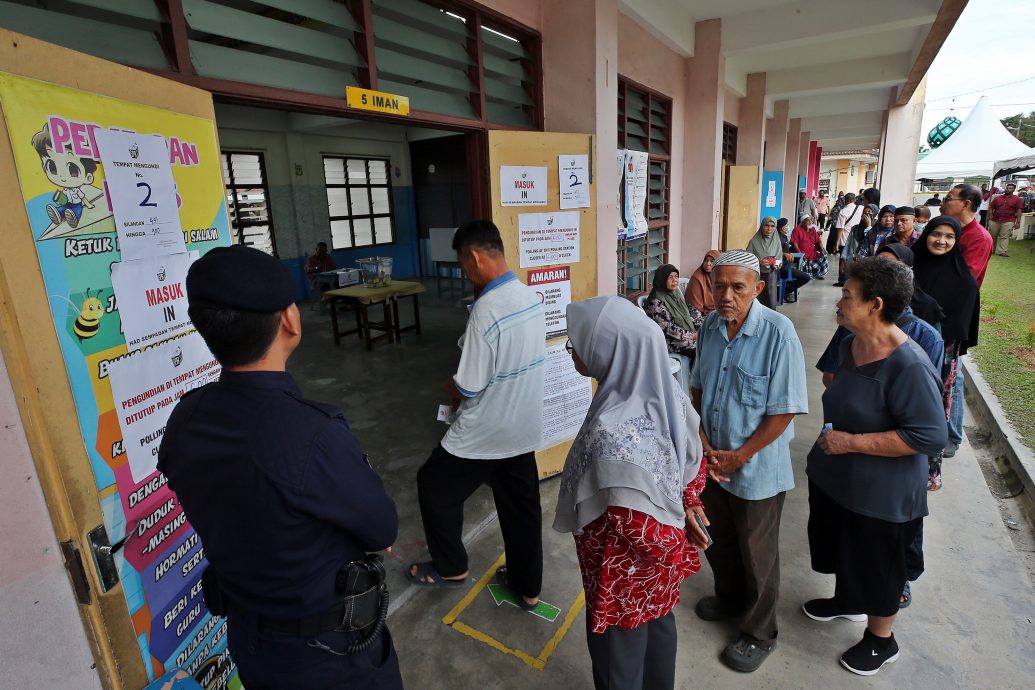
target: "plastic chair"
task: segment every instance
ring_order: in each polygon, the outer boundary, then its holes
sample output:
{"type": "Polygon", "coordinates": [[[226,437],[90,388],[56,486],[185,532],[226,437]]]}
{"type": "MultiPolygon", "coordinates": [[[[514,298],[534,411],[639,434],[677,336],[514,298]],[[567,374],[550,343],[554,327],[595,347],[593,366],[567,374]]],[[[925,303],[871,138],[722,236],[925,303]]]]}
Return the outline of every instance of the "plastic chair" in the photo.
{"type": "Polygon", "coordinates": [[[684,295],[687,287],[689,283],[690,279],[689,277],[680,277],[678,283],[678,291],[680,295],[684,295]]]}
{"type": "Polygon", "coordinates": [[[643,309],[647,298],[645,294],[640,296],[636,298],[636,303],[639,308],[643,309]]]}
{"type": "Polygon", "coordinates": [[[672,374],[676,378],[684,392],[689,394],[690,358],[684,355],[669,353],[669,357],[673,364],[672,374]]]}

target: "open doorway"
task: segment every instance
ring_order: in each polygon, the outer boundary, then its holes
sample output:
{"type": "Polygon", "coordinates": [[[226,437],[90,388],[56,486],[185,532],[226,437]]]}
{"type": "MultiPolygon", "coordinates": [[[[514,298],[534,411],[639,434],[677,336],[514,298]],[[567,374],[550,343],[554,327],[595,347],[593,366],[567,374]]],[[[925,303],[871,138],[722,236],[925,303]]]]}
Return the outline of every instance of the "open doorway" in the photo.
{"type": "MultiPolygon", "coordinates": [[[[467,311],[461,295],[434,279],[429,242],[432,228],[452,228],[472,218],[469,169],[478,169],[482,162],[467,160],[466,133],[216,102],[216,119],[224,161],[228,204],[235,238],[275,254],[296,278],[303,319],[303,340],[288,366],[304,397],[340,407],[398,508],[401,530],[388,568],[390,591],[405,591],[404,565],[424,555],[424,537],[416,494],[416,473],[448,428],[436,419],[438,405],[447,402],[442,384],[455,372],[460,353],[457,342],[465,327],[467,311]],[[357,260],[373,256],[392,257],[392,280],[419,282],[427,290],[418,295],[421,333],[405,332],[397,342],[376,342],[369,350],[357,334],[334,339],[329,310],[319,308],[322,287],[314,285],[304,268],[320,242],[326,243],[331,260],[338,269],[357,268],[357,260]]],[[[492,511],[491,494],[487,488],[468,502],[468,525],[479,525],[492,511]]],[[[409,298],[399,300],[400,321],[412,323],[409,298]]],[[[351,325],[353,313],[337,313],[340,322],[351,325]]],[[[380,316],[380,306],[372,305],[370,316],[380,316]]]]}

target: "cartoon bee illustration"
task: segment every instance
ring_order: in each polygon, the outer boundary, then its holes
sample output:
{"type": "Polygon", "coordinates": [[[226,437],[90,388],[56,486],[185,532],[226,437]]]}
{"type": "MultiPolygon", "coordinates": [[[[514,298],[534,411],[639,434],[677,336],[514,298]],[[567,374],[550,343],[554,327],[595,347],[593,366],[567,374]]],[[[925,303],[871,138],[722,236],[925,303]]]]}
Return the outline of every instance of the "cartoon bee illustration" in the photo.
{"type": "Polygon", "coordinates": [[[73,325],[73,331],[81,343],[85,340],[96,336],[99,331],[100,322],[105,313],[104,305],[100,298],[102,291],[98,291],[95,295],[91,296],[89,287],[80,307],[66,297],[59,295],[51,295],[65,301],[78,312],[77,317],[73,325]]]}
{"type": "Polygon", "coordinates": [[[73,330],[81,342],[86,339],[93,337],[98,333],[100,321],[104,314],[104,306],[100,299],[101,290],[92,298],[88,288],[77,318],[73,326],[73,330]]]}

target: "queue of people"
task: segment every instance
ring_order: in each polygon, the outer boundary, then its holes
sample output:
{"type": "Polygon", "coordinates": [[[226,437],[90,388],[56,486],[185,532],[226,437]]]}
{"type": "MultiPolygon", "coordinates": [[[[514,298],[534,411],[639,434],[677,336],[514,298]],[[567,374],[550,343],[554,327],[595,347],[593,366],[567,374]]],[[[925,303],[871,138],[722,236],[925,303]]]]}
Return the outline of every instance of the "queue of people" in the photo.
{"type": "MultiPolygon", "coordinates": [[[[780,269],[802,258],[792,280],[821,279],[830,264],[810,206],[788,236],[786,220],[766,217],[744,250],[709,251],[682,290],[675,265],[659,267],[642,310],[621,297],[597,297],[568,306],[569,351],[575,371],[598,381],[595,396],[563,466],[553,528],[572,535],[586,598],[586,637],[595,688],[674,689],[677,643],[674,618],[682,581],[700,571],[702,550],[712,570],[714,594],[697,601],[693,611],[704,621],[736,620],[737,632],[719,656],[723,664],[742,672],[754,672],[776,651],[779,630],[780,526],[786,494],[795,487],[790,448],[796,416],[809,413],[803,348],[791,321],[773,308],[780,269]],[[670,375],[669,353],[692,357],[688,391],[670,375]]],[[[285,365],[302,338],[292,279],[281,263],[251,247],[212,250],[192,265],[186,283],[191,320],[223,367],[222,379],[185,395],[170,417],[157,461],[206,547],[205,599],[213,613],[228,616],[228,643],[246,688],[403,687],[387,620],[387,593],[380,551],[391,546],[399,527],[396,508],[338,408],[303,399],[285,365]]],[[[865,190],[856,213],[840,209],[842,264],[835,337],[818,365],[823,374],[823,430],[807,457],[810,513],[808,535],[813,570],[835,576],[832,596],[804,602],[803,611],[812,621],[866,621],[861,640],[840,656],[845,669],[870,676],[901,653],[893,631],[896,614],[912,602],[910,586],[923,572],[922,534],[928,493],[941,487],[942,458],[952,456],[962,436],[953,436],[963,384],[958,358],[977,342],[979,291],[992,250],[992,237],[977,221],[981,190],[960,184],[942,199],[941,214],[917,230],[914,213],[879,205],[879,190],[865,190]]],[[[413,587],[461,588],[471,576],[462,536],[464,502],[483,484],[492,489],[507,557],[495,576],[523,610],[537,610],[543,583],[542,507],[534,453],[541,440],[545,330],[542,304],[509,268],[499,230],[490,221],[473,221],[458,228],[452,245],[477,294],[462,340],[459,367],[445,383],[456,418],[415,478],[430,560],[413,563],[406,573],[413,587]]]]}

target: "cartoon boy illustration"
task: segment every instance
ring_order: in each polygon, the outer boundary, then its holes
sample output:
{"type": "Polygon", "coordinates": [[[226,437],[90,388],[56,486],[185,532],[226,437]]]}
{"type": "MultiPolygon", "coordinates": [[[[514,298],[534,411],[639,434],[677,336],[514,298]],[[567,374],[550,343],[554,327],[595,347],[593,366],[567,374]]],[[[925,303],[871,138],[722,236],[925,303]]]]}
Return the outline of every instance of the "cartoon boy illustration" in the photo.
{"type": "Polygon", "coordinates": [[[47,205],[47,213],[53,223],[60,224],[63,220],[72,228],[77,228],[84,208],[94,208],[82,186],[92,184],[97,165],[93,159],[76,157],[71,151],[71,145],[66,145],[66,151],[54,151],[49,124],[32,137],[32,144],[39,155],[47,178],[60,188],[54,193],[52,200],[56,203],[47,205]]]}

